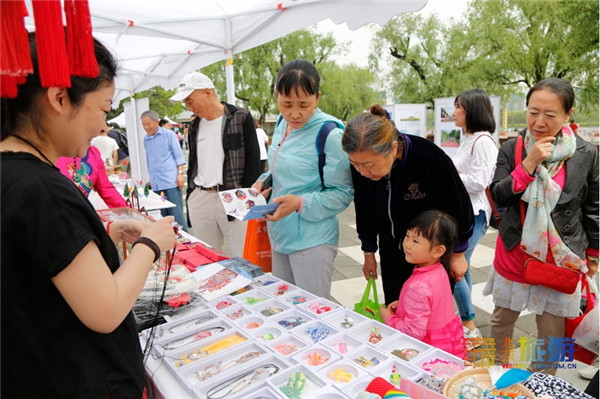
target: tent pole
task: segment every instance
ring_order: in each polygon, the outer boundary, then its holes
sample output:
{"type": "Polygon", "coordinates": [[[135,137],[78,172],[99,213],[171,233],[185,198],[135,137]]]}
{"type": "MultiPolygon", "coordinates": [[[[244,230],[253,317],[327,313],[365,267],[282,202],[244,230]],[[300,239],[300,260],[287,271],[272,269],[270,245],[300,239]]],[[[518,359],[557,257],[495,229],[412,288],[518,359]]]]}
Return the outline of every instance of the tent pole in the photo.
{"type": "Polygon", "coordinates": [[[235,94],[234,85],[235,87],[234,79],[233,62],[233,58],[229,57],[226,61],[226,67],[225,65],[226,73],[226,80],[227,102],[230,104],[235,104],[235,94]]]}

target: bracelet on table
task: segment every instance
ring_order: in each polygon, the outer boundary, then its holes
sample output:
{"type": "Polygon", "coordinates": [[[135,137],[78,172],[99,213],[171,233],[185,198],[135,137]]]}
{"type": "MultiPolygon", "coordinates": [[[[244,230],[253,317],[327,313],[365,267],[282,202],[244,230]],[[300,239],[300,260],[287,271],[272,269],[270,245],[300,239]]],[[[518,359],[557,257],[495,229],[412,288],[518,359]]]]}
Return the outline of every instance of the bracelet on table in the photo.
{"type": "Polygon", "coordinates": [[[154,241],[147,237],[139,237],[132,245],[132,249],[134,248],[136,244],[140,243],[145,245],[149,247],[154,253],[155,255],[153,262],[155,262],[160,258],[161,254],[160,248],[159,247],[154,241]]]}
{"type": "Polygon", "coordinates": [[[586,258],[592,262],[597,263],[599,263],[599,257],[597,256],[587,255],[586,258]]]}

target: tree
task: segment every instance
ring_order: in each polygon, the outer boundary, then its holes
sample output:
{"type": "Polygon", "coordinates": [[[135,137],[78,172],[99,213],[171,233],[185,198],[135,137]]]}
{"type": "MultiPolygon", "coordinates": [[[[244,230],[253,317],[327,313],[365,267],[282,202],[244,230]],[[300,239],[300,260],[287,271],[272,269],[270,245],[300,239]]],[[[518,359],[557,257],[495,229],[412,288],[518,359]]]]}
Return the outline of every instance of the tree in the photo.
{"type": "MultiPolygon", "coordinates": [[[[184,111],[187,108],[182,103],[172,104],[168,99],[175,94],[176,89],[166,90],[162,86],[157,86],[152,88],[135,94],[134,98],[137,99],[148,97],[149,101],[150,110],[156,111],[162,119],[165,115],[172,117],[184,111]]],[[[107,120],[117,116],[123,112],[124,104],[130,101],[130,99],[124,99],[116,109],[110,111],[107,115],[107,120]]]]}
{"type": "Polygon", "coordinates": [[[417,14],[399,15],[378,32],[373,52],[369,60],[375,68],[387,52],[392,60],[388,81],[391,91],[399,102],[432,102],[433,98],[452,96],[467,88],[480,87],[493,94],[507,98],[509,94],[522,92],[543,78],[560,77],[570,81],[577,90],[579,103],[585,108],[598,108],[598,0],[569,0],[555,1],[533,0],[474,0],[469,4],[464,21],[455,21],[447,27],[434,16],[425,19],[417,14]]]}

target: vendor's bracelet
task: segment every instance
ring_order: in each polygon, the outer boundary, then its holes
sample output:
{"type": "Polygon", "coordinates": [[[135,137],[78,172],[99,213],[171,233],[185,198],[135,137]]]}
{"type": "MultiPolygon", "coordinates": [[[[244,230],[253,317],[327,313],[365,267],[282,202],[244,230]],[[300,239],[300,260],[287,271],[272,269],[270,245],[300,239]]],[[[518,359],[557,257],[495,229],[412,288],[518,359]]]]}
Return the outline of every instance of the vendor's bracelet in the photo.
{"type": "Polygon", "coordinates": [[[373,255],[374,257],[375,253],[376,252],[364,252],[362,253],[366,256],[369,255],[373,255]]]}
{"type": "Polygon", "coordinates": [[[110,227],[112,223],[112,221],[108,221],[108,222],[106,226],[106,230],[108,235],[110,236],[110,227]]]}
{"type": "Polygon", "coordinates": [[[600,257],[596,256],[587,255],[587,259],[591,261],[592,262],[597,263],[599,262],[599,258],[600,257]]]}
{"type": "Polygon", "coordinates": [[[159,247],[154,241],[147,237],[140,237],[132,244],[132,248],[134,248],[136,244],[140,243],[145,245],[147,246],[154,252],[155,256],[153,262],[155,262],[160,258],[161,252],[159,247]]]}

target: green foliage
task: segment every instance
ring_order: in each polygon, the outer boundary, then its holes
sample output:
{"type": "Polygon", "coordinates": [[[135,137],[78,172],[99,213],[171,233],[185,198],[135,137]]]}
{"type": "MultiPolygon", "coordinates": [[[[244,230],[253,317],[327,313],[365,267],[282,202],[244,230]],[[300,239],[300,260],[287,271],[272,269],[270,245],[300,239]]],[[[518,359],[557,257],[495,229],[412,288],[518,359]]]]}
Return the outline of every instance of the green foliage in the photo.
{"type": "MultiPolygon", "coordinates": [[[[156,111],[161,117],[168,116],[171,118],[187,109],[182,103],[172,104],[168,99],[175,94],[176,89],[166,90],[162,86],[157,86],[150,89],[135,94],[135,99],[139,99],[147,97],[149,98],[149,102],[150,110],[156,111]]],[[[130,99],[125,99],[120,103],[118,108],[108,113],[106,119],[108,120],[117,116],[123,112],[124,104],[130,101],[130,99]]]]}
{"type": "Polygon", "coordinates": [[[391,61],[391,73],[387,74],[389,87],[397,103],[427,102],[431,105],[434,98],[453,96],[466,89],[473,87],[483,88],[490,94],[502,96],[505,100],[513,93],[521,94],[538,81],[548,77],[559,77],[570,81],[577,90],[579,107],[583,109],[598,109],[598,0],[471,0],[464,19],[445,26],[435,15],[425,19],[418,14],[405,14],[398,16],[378,32],[370,62],[376,68],[381,61],[391,61]]]}
{"type": "MultiPolygon", "coordinates": [[[[355,66],[340,67],[329,61],[333,55],[345,50],[346,45],[337,43],[331,34],[321,35],[307,28],[290,34],[284,37],[234,56],[235,97],[242,102],[242,106],[258,113],[262,125],[267,114],[278,114],[278,110],[274,93],[277,73],[283,64],[294,59],[305,59],[311,61],[317,68],[321,77],[321,89],[322,95],[319,107],[324,111],[344,120],[379,100],[379,95],[369,86],[375,83],[375,76],[367,69],[362,69],[355,66]]],[[[225,76],[225,67],[222,62],[201,69],[206,74],[212,78],[221,99],[225,100],[226,87],[225,76]]]]}

